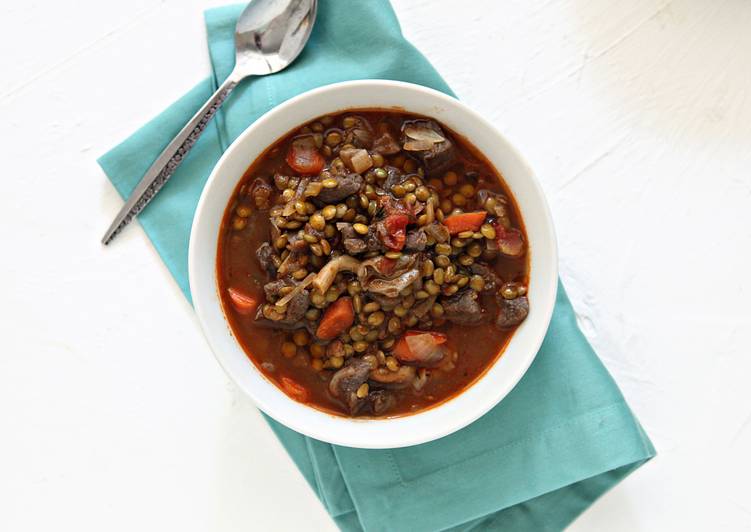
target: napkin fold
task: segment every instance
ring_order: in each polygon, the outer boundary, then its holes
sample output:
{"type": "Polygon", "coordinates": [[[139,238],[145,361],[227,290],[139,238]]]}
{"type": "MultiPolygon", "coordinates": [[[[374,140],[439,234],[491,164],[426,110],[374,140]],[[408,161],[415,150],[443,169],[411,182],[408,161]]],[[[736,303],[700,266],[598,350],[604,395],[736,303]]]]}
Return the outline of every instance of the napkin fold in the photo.
{"type": "MultiPolygon", "coordinates": [[[[512,392],[495,408],[467,428],[431,443],[395,450],[364,450],[331,445],[301,435],[267,418],[277,436],[338,526],[345,531],[524,530],[561,530],[606,491],[656,454],[653,447],[617,387],[578,328],[572,307],[560,283],[551,327],[531,368],[512,392]]],[[[309,44],[291,67],[277,74],[247,81],[236,89],[168,183],[138,219],[188,300],[187,252],[192,218],[205,181],[224,150],[247,126],[272,107],[308,89],[343,80],[373,78],[400,80],[421,84],[451,94],[450,89],[422,55],[403,38],[397,19],[387,0],[351,0],[346,3],[320,0],[317,20],[309,44]]],[[[162,149],[230,72],[234,63],[234,25],[243,5],[208,10],[205,14],[212,75],[98,161],[120,194],[126,197],[162,149]]]]}

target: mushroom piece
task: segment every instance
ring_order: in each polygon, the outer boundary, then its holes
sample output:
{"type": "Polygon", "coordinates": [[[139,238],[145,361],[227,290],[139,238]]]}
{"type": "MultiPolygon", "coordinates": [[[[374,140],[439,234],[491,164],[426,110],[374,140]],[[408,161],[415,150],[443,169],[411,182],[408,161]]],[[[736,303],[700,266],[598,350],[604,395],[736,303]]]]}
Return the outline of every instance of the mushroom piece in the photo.
{"type": "Polygon", "coordinates": [[[348,255],[341,255],[332,259],[320,270],[311,284],[316,289],[322,294],[327,291],[334,281],[336,276],[340,271],[357,272],[361,265],[360,261],[348,255]]]}
{"type": "Polygon", "coordinates": [[[390,298],[398,297],[401,291],[420,278],[420,262],[416,254],[402,255],[393,266],[393,270],[387,274],[384,270],[385,267],[383,257],[376,257],[362,262],[357,272],[360,283],[365,291],[381,294],[390,298]]]}
{"type": "Polygon", "coordinates": [[[335,397],[346,404],[349,409],[351,414],[355,414],[362,406],[366,400],[357,397],[356,393],[359,387],[368,380],[368,377],[371,370],[371,365],[367,361],[357,358],[352,358],[349,364],[336,372],[329,383],[329,391],[335,397]]]}
{"type": "Polygon", "coordinates": [[[369,380],[380,384],[389,388],[400,388],[409,385],[416,375],[416,371],[414,367],[405,365],[400,367],[396,372],[383,367],[370,371],[369,380]]]}

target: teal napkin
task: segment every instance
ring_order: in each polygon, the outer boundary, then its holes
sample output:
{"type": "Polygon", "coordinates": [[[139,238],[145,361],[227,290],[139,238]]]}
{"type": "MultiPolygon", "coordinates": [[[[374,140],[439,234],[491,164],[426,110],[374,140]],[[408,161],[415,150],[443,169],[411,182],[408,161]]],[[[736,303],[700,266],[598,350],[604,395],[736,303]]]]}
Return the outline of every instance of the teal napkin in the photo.
{"type": "MultiPolygon", "coordinates": [[[[269,419],[270,425],[336,523],[346,531],[425,530],[559,530],[566,526],[598,497],[654,455],[654,449],[618,389],[577,326],[573,309],[560,284],[552,324],[533,365],[515,389],[494,409],[467,428],[432,443],[395,450],[364,450],[330,445],[299,434],[269,419]]],[[[173,177],[138,219],[188,299],[187,252],[191,223],[200,192],[214,164],[231,141],[267,110],[295,95],[318,86],[349,79],[378,78],[409,81],[452,93],[425,58],[403,38],[395,15],[386,0],[350,0],[346,4],[320,0],[316,25],[308,46],[292,67],[278,74],[243,83],[229,99],[173,177]]],[[[122,197],[126,197],[157,155],[228,74],[234,63],[233,30],[242,5],[209,10],[205,15],[213,74],[116,148],[99,158],[99,163],[122,197]]]]}

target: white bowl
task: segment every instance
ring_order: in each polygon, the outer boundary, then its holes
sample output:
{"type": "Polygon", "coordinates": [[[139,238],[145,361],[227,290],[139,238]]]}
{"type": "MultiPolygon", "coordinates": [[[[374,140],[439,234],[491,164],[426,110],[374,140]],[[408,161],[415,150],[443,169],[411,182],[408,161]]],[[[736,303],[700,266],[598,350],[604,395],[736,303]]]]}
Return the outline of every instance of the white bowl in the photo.
{"type": "Polygon", "coordinates": [[[444,94],[418,85],[382,80],[365,80],[339,83],[312,90],[287,101],[268,112],[249,127],[235,140],[217,163],[207,182],[197,207],[191,233],[189,256],[190,287],[197,315],[214,354],[225,371],[259,408],[276,420],[299,432],[319,440],[346,446],[366,448],[394,448],[431,441],[463,428],[484,414],[501,401],[519,381],[533,361],[546,333],[553,310],[557,287],[557,248],[551,217],[542,191],[528,163],[489,122],[460,102],[444,94]],[[249,165],[270,145],[293,129],[319,116],[351,108],[392,108],[435,118],[473,143],[502,174],[517,201],[526,229],[530,253],[529,315],[517,329],[501,357],[468,389],[436,407],[411,415],[387,419],[360,419],[335,416],[294,401],[282,392],[257,369],[235,339],[224,315],[218,294],[216,263],[219,229],[224,211],[237,184],[249,165]]]}

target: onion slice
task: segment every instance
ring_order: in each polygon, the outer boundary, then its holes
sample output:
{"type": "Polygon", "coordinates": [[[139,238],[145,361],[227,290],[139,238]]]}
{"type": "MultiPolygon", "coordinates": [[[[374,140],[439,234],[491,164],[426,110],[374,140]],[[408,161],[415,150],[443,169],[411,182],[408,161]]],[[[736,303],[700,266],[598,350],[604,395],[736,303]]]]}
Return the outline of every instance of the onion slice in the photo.
{"type": "Polygon", "coordinates": [[[410,125],[405,128],[404,133],[410,138],[419,141],[425,141],[434,144],[447,140],[432,128],[410,125]]]}
{"type": "Polygon", "coordinates": [[[311,284],[316,277],[316,274],[311,272],[310,274],[303,279],[301,283],[294,287],[294,289],[275,303],[277,306],[282,307],[289,303],[292,299],[309,285],[311,284]]]}

